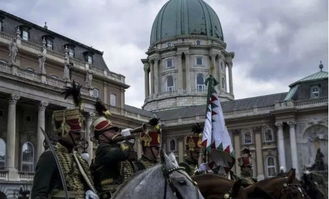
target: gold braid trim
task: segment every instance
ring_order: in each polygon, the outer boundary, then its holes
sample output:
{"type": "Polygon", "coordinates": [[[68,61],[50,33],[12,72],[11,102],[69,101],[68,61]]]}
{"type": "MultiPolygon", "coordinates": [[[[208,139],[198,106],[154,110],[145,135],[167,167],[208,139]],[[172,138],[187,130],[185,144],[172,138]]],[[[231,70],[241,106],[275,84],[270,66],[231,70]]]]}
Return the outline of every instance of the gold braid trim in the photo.
{"type": "Polygon", "coordinates": [[[85,184],[83,183],[83,179],[75,162],[73,158],[73,154],[72,153],[68,153],[67,149],[62,145],[58,143],[55,146],[55,150],[57,154],[60,164],[62,165],[63,171],[67,185],[69,191],[73,191],[79,195],[85,192],[86,188],[85,189],[85,184]]]}
{"type": "Polygon", "coordinates": [[[125,161],[121,161],[120,164],[120,174],[122,177],[124,182],[128,180],[134,173],[134,169],[131,163],[129,162],[131,161],[126,160],[125,161]]]}

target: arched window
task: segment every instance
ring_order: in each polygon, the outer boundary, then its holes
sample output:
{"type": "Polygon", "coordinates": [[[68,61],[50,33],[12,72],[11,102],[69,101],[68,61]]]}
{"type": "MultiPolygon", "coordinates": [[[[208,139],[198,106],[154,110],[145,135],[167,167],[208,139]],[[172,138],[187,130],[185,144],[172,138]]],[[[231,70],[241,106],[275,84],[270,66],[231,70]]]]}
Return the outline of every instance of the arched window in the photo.
{"type": "Polygon", "coordinates": [[[3,170],[5,168],[6,154],[6,144],[4,140],[0,138],[0,170],[3,170]]]}
{"type": "Polygon", "coordinates": [[[268,128],[267,128],[264,133],[264,142],[273,142],[274,140],[274,135],[272,129],[268,128]]]}
{"type": "Polygon", "coordinates": [[[246,144],[252,144],[252,136],[250,131],[247,131],[243,133],[243,143],[246,144]]]}
{"type": "Polygon", "coordinates": [[[270,156],[266,158],[266,164],[265,162],[267,173],[267,177],[272,177],[276,176],[276,164],[275,157],[271,156],[270,156]]]}
{"type": "Polygon", "coordinates": [[[25,142],[22,146],[21,157],[21,171],[24,172],[33,172],[34,170],[34,149],[33,144],[29,142],[25,142]]]}
{"type": "Polygon", "coordinates": [[[173,77],[172,76],[168,76],[167,79],[166,83],[167,89],[166,88],[167,92],[173,92],[174,90],[174,84],[173,77]]]}
{"type": "Polygon", "coordinates": [[[202,75],[201,73],[197,75],[197,91],[201,92],[204,91],[205,86],[204,83],[204,78],[203,73],[202,75]]]}
{"type": "Polygon", "coordinates": [[[176,143],[174,139],[170,140],[169,147],[171,152],[172,151],[176,151],[176,143]]]}

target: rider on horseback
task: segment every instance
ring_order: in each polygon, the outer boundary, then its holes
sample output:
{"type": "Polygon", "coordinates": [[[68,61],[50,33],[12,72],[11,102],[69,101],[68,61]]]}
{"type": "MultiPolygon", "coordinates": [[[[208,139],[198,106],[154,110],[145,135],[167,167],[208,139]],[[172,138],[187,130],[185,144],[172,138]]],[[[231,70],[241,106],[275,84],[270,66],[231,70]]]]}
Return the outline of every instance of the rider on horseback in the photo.
{"type": "Polygon", "coordinates": [[[185,157],[184,162],[180,163],[180,166],[184,167],[186,172],[191,176],[196,174],[198,167],[198,162],[200,151],[202,147],[202,132],[203,130],[201,126],[197,123],[192,128],[193,135],[187,137],[186,140],[187,157],[185,157]]]}
{"type": "Polygon", "coordinates": [[[161,130],[159,125],[156,123],[158,123],[158,119],[157,118],[153,118],[154,121],[150,121],[150,123],[155,123],[158,125],[154,125],[141,134],[140,139],[143,153],[141,158],[137,161],[138,170],[141,170],[149,168],[159,163],[159,156],[160,142],[161,144],[160,138],[160,134],[161,130]]]}
{"type": "Polygon", "coordinates": [[[111,121],[108,119],[109,111],[105,108],[106,107],[99,102],[96,105],[96,109],[101,116],[94,121],[92,125],[94,138],[98,141],[99,145],[96,151],[96,156],[91,165],[91,169],[95,185],[96,188],[102,198],[110,198],[112,193],[115,192],[116,188],[121,184],[129,177],[134,173],[134,168],[130,161],[131,150],[129,149],[132,147],[125,142],[117,142],[122,136],[118,127],[112,125],[111,121]]]}

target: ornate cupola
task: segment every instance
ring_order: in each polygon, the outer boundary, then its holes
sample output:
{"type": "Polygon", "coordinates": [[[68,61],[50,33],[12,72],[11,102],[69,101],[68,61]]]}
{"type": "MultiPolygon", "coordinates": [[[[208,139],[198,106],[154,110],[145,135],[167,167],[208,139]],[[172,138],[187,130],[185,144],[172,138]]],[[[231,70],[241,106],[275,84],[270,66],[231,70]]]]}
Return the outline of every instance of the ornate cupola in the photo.
{"type": "Polygon", "coordinates": [[[222,100],[233,100],[232,61],[235,53],[226,51],[226,45],[218,16],[210,6],[202,0],[169,0],[161,9],[154,20],[150,40],[150,46],[146,54],[148,55],[146,59],[141,59],[144,65],[145,77],[145,100],[143,108],[149,111],[159,111],[169,109],[174,109],[179,107],[206,104],[207,89],[204,83],[210,73],[219,81],[218,91],[222,100]]]}

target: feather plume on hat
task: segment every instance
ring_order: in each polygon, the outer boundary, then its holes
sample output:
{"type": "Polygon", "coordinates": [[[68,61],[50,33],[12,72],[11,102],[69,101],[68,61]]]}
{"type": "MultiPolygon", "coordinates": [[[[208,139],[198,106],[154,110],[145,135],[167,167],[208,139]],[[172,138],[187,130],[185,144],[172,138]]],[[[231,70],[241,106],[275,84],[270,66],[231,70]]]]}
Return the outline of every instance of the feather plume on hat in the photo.
{"type": "Polygon", "coordinates": [[[80,91],[82,86],[78,84],[73,80],[72,85],[72,87],[66,87],[64,91],[60,94],[65,94],[64,99],[66,99],[70,96],[72,95],[73,101],[75,105],[76,106],[80,108],[81,108],[82,98],[81,100],[81,95],[80,91]]]}
{"type": "Polygon", "coordinates": [[[103,116],[107,118],[108,120],[111,115],[111,113],[105,106],[101,101],[100,99],[97,99],[95,106],[95,108],[97,112],[100,116],[103,116]]]}

